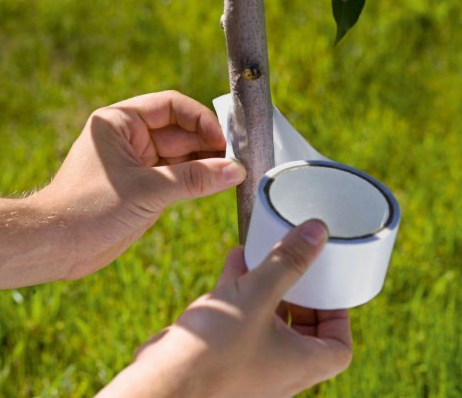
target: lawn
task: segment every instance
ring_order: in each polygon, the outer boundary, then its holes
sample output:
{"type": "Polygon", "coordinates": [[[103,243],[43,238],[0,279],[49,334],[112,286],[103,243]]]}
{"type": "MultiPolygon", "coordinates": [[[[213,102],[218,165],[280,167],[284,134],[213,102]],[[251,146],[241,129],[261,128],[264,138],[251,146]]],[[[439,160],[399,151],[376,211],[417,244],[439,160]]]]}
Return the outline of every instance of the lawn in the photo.
{"type": "MultiPolygon", "coordinates": [[[[462,224],[462,132],[462,4],[456,0],[368,1],[359,23],[337,48],[331,47],[336,33],[328,0],[266,0],[273,101],[318,150],[331,158],[364,170],[390,186],[402,206],[403,220],[384,291],[374,301],[351,311],[355,345],[354,362],[345,373],[299,397],[359,398],[462,397],[462,224]]],[[[0,196],[14,196],[41,187],[51,179],[93,109],[138,94],[174,88],[210,106],[213,98],[228,91],[225,41],[219,23],[222,1],[155,0],[150,1],[26,0],[0,0],[0,196]]],[[[0,397],[89,397],[129,362],[138,345],[173,321],[192,300],[213,287],[229,249],[237,242],[234,192],[229,192],[193,202],[179,204],[165,213],[156,226],[110,267],[82,280],[0,292],[0,397]]]]}

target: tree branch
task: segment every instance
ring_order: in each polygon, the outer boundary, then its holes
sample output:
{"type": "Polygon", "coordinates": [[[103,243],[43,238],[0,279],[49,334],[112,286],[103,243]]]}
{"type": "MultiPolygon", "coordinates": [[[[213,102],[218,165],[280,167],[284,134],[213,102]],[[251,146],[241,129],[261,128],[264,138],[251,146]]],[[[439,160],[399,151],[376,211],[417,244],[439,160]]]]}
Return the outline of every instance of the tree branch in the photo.
{"type": "Polygon", "coordinates": [[[235,155],[246,167],[248,174],[247,178],[237,189],[239,232],[241,243],[245,243],[255,194],[259,180],[263,174],[274,166],[274,158],[272,124],[272,105],[269,78],[269,72],[264,7],[264,0],[225,0],[225,7],[224,14],[220,22],[225,32],[227,44],[230,86],[233,100],[233,109],[228,120],[229,128],[233,138],[233,147],[235,155]]]}

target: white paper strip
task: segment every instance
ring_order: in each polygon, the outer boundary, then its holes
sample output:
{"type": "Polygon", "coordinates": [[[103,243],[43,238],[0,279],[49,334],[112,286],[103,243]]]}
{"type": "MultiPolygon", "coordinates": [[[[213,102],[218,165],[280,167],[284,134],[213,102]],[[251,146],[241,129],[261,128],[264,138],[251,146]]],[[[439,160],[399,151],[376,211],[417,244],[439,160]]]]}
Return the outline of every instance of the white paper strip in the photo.
{"type": "MultiPolygon", "coordinates": [[[[367,302],[380,292],[384,282],[400,219],[400,208],[393,195],[384,185],[363,172],[330,160],[315,150],[290,124],[275,107],[273,129],[276,167],[266,173],[260,182],[255,202],[245,249],[245,259],[250,270],[261,263],[272,248],[293,226],[311,218],[320,218],[329,226],[330,237],[325,249],[303,276],[284,297],[286,301],[307,307],[319,309],[329,309],[350,308],[367,302]]],[[[234,158],[232,139],[228,135],[228,114],[232,103],[230,94],[214,99],[214,105],[228,143],[226,157],[234,158]]]]}

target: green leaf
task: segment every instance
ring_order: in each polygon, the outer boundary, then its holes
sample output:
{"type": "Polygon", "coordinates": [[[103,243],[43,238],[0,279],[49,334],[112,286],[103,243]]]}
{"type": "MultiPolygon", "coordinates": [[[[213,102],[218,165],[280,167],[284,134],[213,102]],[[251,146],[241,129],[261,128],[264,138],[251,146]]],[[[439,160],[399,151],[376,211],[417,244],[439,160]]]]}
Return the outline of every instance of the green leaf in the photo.
{"type": "Polygon", "coordinates": [[[364,7],[366,0],[332,0],[332,4],[333,14],[335,20],[337,24],[337,33],[335,41],[335,46],[342,39],[349,29],[353,27],[357,22],[362,11],[364,7]]]}

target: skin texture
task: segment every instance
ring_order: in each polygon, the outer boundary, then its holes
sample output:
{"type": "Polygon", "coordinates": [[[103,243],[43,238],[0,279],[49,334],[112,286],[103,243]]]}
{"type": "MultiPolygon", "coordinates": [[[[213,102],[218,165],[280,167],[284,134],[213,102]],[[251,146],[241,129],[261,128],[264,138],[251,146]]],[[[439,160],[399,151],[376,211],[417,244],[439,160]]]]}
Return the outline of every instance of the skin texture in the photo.
{"type": "Polygon", "coordinates": [[[243,181],[246,174],[244,166],[223,157],[226,143],[216,117],[208,108],[174,90],[137,97],[94,111],[52,182],[47,186],[28,198],[13,200],[0,199],[0,288],[12,288],[63,279],[75,279],[94,272],[110,263],[153,225],[166,207],[181,200],[205,196],[234,186],[243,181]]]}
{"type": "Polygon", "coordinates": [[[229,397],[278,398],[289,397],[324,380],[331,378],[346,368],[351,361],[352,347],[349,319],[346,311],[317,311],[281,303],[282,296],[303,274],[322,248],[327,238],[327,233],[323,224],[318,221],[310,221],[292,230],[257,269],[246,272],[242,247],[235,249],[229,256],[224,270],[215,290],[196,300],[172,326],[163,331],[140,349],[134,362],[113,380],[97,397],[158,397],[229,397]],[[288,326],[285,316],[290,310],[292,323],[288,326]],[[305,234],[314,230],[317,235],[316,239],[305,234]]]}
{"type": "MultiPolygon", "coordinates": [[[[93,113],[52,182],[41,190],[24,199],[0,199],[0,288],[12,288],[57,280],[78,278],[96,271],[112,261],[153,225],[165,208],[178,201],[209,195],[241,183],[247,174],[241,164],[221,158],[226,144],[216,117],[208,108],[176,92],[169,91],[137,97],[100,109],[93,113]]],[[[241,246],[231,253],[215,290],[195,301],[175,323],[142,346],[132,364],[120,373],[98,396],[115,398],[120,397],[287,397],[335,375],[347,367],[351,358],[351,338],[347,311],[317,311],[289,305],[280,301],[284,294],[306,270],[321,250],[327,238],[327,231],[321,221],[310,221],[292,230],[257,269],[247,273],[241,246]]]]}

